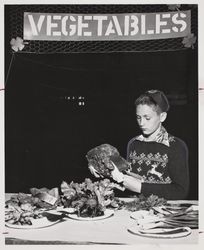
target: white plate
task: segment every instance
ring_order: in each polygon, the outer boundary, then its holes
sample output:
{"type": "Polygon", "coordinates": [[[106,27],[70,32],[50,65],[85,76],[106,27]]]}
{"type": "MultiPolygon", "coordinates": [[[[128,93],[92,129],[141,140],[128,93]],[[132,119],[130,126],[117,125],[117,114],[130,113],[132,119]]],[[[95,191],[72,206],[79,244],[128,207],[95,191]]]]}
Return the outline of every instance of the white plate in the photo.
{"type": "Polygon", "coordinates": [[[63,218],[66,217],[66,214],[75,212],[75,209],[73,208],[69,208],[57,207],[57,208],[49,210],[45,210],[41,209],[44,215],[44,217],[37,219],[35,219],[31,218],[32,225],[21,225],[13,224],[6,222],[5,223],[6,226],[11,228],[20,229],[31,229],[48,227],[53,225],[63,220],[63,218]],[[64,212],[66,213],[64,217],[63,213],[64,212]],[[49,219],[50,217],[50,221],[49,219]]]}
{"type": "MultiPolygon", "coordinates": [[[[32,218],[30,219],[32,223],[32,225],[21,225],[13,224],[6,222],[5,223],[6,226],[11,228],[20,229],[29,229],[42,228],[51,226],[63,220],[65,216],[61,213],[56,210],[58,209],[54,209],[52,210],[47,210],[42,212],[43,217],[41,218],[36,219],[32,218]]],[[[59,207],[59,210],[64,210],[67,212],[70,210],[66,209],[66,210],[59,207]]]]}
{"type": "Polygon", "coordinates": [[[23,225],[11,224],[6,222],[5,225],[8,227],[16,229],[34,229],[48,227],[53,225],[59,222],[60,220],[61,222],[61,219],[53,221],[49,221],[46,217],[42,217],[42,218],[30,220],[32,221],[32,225],[23,225]]]}
{"type": "Polygon", "coordinates": [[[72,219],[83,221],[91,221],[102,220],[112,216],[114,214],[114,210],[108,209],[107,209],[104,211],[104,215],[95,217],[80,217],[76,215],[78,214],[68,214],[67,216],[72,219]]]}
{"type": "Polygon", "coordinates": [[[191,235],[191,229],[188,227],[180,227],[172,229],[164,228],[157,228],[145,230],[142,230],[137,227],[132,227],[128,229],[128,231],[134,234],[145,237],[156,238],[176,238],[188,236],[190,233],[191,235]]]}

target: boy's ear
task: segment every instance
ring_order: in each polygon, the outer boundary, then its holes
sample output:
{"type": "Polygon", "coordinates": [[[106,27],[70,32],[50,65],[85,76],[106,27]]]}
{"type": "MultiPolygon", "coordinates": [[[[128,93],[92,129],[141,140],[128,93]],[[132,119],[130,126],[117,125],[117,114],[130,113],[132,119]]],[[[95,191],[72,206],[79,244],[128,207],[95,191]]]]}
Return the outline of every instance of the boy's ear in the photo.
{"type": "Polygon", "coordinates": [[[164,122],[167,116],[167,112],[162,112],[160,115],[160,121],[163,122],[164,122]]]}

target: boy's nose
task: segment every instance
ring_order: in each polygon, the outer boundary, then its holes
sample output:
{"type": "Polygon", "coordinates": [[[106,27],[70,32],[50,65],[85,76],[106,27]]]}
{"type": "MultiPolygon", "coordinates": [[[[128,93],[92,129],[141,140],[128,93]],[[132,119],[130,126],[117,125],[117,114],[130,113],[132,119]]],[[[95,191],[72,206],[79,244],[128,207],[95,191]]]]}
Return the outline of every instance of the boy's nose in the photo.
{"type": "Polygon", "coordinates": [[[140,128],[142,128],[146,125],[144,125],[144,121],[140,121],[138,124],[140,128]]]}
{"type": "Polygon", "coordinates": [[[140,126],[143,126],[144,124],[144,119],[140,119],[140,126]]]}

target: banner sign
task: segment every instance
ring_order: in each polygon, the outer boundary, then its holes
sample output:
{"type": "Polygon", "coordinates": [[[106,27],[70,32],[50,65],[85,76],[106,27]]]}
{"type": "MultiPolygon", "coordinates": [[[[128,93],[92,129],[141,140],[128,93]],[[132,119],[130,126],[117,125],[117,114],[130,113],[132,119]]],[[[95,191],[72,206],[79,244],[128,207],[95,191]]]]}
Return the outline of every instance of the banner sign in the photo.
{"type": "Polygon", "coordinates": [[[191,33],[191,10],[187,11],[164,12],[150,13],[139,13],[117,14],[75,14],[69,13],[65,14],[57,13],[36,13],[24,12],[24,40],[41,40],[64,41],[74,41],[121,40],[144,40],[161,39],[183,37],[191,33]]]}

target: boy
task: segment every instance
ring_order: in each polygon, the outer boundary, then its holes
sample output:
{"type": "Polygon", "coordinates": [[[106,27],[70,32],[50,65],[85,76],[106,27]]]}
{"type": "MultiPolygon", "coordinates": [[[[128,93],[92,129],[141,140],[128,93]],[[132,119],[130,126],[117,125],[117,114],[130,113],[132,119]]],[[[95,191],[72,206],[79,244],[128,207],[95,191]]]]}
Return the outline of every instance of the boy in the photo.
{"type": "MultiPolygon", "coordinates": [[[[124,174],[119,171],[116,166],[111,173],[112,178],[123,185],[128,190],[138,193],[142,193],[146,196],[153,194],[169,200],[184,199],[187,197],[189,188],[188,152],[186,144],[180,139],[174,136],[170,135],[162,125],[166,118],[169,107],[169,102],[163,92],[158,90],[149,90],[135,100],[137,122],[141,130],[142,134],[131,139],[128,144],[127,149],[127,159],[131,164],[132,169],[131,172],[128,171],[124,174]]],[[[97,173],[92,170],[92,173],[98,178],[97,173]]]]}

